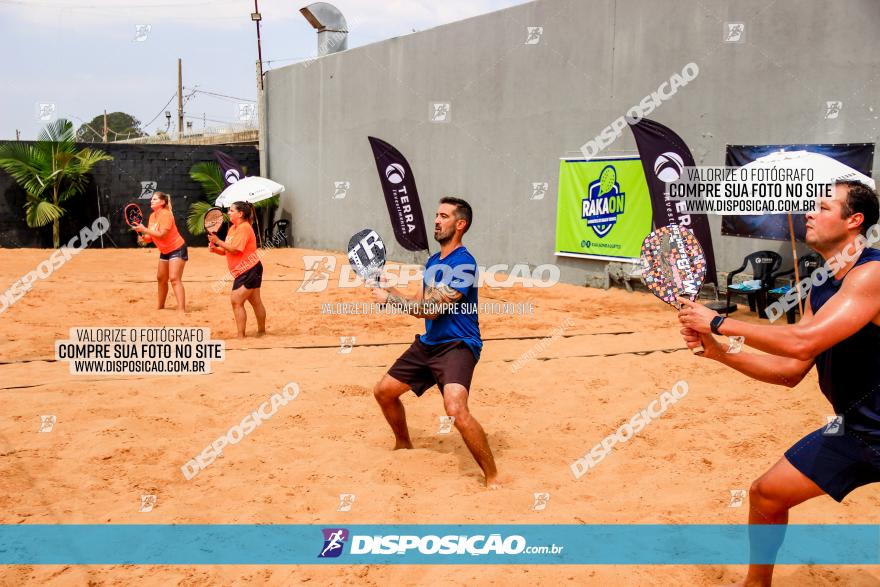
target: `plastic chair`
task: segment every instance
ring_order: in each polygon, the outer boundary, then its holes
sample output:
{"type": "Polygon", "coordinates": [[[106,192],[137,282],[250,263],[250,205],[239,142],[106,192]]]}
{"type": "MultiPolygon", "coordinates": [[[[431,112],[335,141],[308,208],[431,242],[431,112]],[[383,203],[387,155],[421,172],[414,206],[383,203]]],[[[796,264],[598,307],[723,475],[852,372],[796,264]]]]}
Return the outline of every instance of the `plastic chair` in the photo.
{"type": "MultiPolygon", "coordinates": [[[[801,279],[810,277],[814,271],[822,265],[822,258],[816,253],[810,253],[800,257],[798,261],[798,274],[801,279]]],[[[785,295],[795,285],[792,281],[791,285],[776,287],[768,291],[768,296],[778,299],[785,295]]],[[[796,315],[799,308],[799,303],[787,311],[786,315],[788,324],[794,324],[796,315]]],[[[779,273],[774,276],[774,280],[782,277],[795,275],[793,268],[786,271],[779,273]]],[[[801,290],[801,300],[805,300],[809,290],[801,290]]]]}
{"type": "Polygon", "coordinates": [[[765,250],[752,253],[745,257],[741,266],[727,274],[727,286],[726,301],[729,308],[732,293],[736,292],[746,295],[750,310],[757,311],[759,317],[766,317],[765,311],[767,304],[767,292],[774,287],[774,274],[781,267],[782,257],[776,252],[765,250]],[[748,283],[733,284],[734,276],[744,271],[750,264],[755,283],[748,283]]]}

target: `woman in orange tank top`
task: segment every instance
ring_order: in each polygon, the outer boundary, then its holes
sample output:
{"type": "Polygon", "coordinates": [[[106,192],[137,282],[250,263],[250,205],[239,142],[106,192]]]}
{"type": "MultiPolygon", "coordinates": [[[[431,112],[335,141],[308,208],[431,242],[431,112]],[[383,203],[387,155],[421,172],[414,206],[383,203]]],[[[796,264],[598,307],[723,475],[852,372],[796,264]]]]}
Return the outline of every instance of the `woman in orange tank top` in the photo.
{"type": "Polygon", "coordinates": [[[178,231],[172,212],[170,195],[162,192],[155,192],[151,199],[151,207],[153,211],[149,218],[147,226],[141,225],[134,226],[134,230],[139,233],[138,243],[142,245],[153,242],[160,251],[159,263],[157,272],[158,292],[158,309],[164,309],[169,287],[169,281],[177,301],[177,311],[182,314],[186,311],[185,292],[182,282],[182,276],[188,257],[188,253],[186,243],[178,231]]]}
{"type": "Polygon", "coordinates": [[[244,303],[249,302],[253,309],[257,320],[257,336],[265,334],[266,311],[261,300],[260,290],[262,281],[263,267],[257,252],[257,239],[251,224],[255,217],[255,210],[252,204],[245,202],[236,202],[230,206],[228,216],[232,225],[227,234],[225,241],[220,240],[215,234],[209,234],[209,251],[226,257],[229,272],[234,278],[231,296],[231,301],[239,339],[244,338],[247,316],[244,303]]]}

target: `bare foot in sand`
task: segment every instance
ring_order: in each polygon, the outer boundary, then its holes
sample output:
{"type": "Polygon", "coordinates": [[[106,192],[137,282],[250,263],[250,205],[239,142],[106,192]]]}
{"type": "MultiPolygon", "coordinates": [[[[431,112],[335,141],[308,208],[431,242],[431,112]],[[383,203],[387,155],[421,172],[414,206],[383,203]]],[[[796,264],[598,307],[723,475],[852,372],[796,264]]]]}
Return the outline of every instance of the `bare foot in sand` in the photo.
{"type": "Polygon", "coordinates": [[[398,441],[397,441],[394,446],[393,450],[412,449],[413,449],[413,444],[409,441],[404,442],[398,441]]]}
{"type": "Polygon", "coordinates": [[[491,477],[487,477],[485,480],[485,485],[487,489],[492,490],[496,490],[502,488],[502,484],[500,481],[498,475],[491,477]]]}

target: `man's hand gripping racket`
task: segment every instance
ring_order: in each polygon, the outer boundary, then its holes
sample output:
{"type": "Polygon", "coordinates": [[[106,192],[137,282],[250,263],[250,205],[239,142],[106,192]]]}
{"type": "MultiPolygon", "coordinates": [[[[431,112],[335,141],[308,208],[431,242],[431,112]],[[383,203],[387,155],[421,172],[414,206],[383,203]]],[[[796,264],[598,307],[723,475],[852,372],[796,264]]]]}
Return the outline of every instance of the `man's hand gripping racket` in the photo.
{"type": "MultiPolygon", "coordinates": [[[[694,301],[698,295],[706,275],[706,261],[702,247],[692,231],[679,225],[670,225],[659,228],[648,235],[644,240],[641,251],[641,260],[645,282],[651,292],[666,303],[680,310],[682,305],[677,298],[684,297],[694,301]]],[[[704,350],[701,346],[693,349],[694,354],[702,354],[704,350]]]]}

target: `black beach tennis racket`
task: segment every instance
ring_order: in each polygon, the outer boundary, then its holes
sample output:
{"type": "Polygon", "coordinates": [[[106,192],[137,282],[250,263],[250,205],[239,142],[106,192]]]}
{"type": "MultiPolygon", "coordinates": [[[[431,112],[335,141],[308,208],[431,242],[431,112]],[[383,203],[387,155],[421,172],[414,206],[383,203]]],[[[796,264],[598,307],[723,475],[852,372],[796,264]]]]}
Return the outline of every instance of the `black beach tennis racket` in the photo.
{"type": "Polygon", "coordinates": [[[139,205],[134,203],[131,203],[125,206],[123,214],[126,223],[133,228],[138,225],[143,225],[144,217],[139,205]]]}
{"type": "MultiPolygon", "coordinates": [[[[707,266],[703,249],[692,231],[680,225],[668,225],[651,232],[644,240],[641,250],[641,260],[645,282],[649,290],[658,298],[677,309],[682,307],[677,297],[684,297],[693,301],[697,298],[705,278],[707,266]]],[[[704,348],[698,347],[692,350],[696,354],[702,353],[704,348]]]]}
{"type": "Polygon", "coordinates": [[[376,231],[369,229],[364,229],[352,236],[348,244],[347,255],[350,263],[356,274],[363,279],[369,287],[379,287],[380,277],[386,261],[386,251],[384,243],[376,231]]]}

